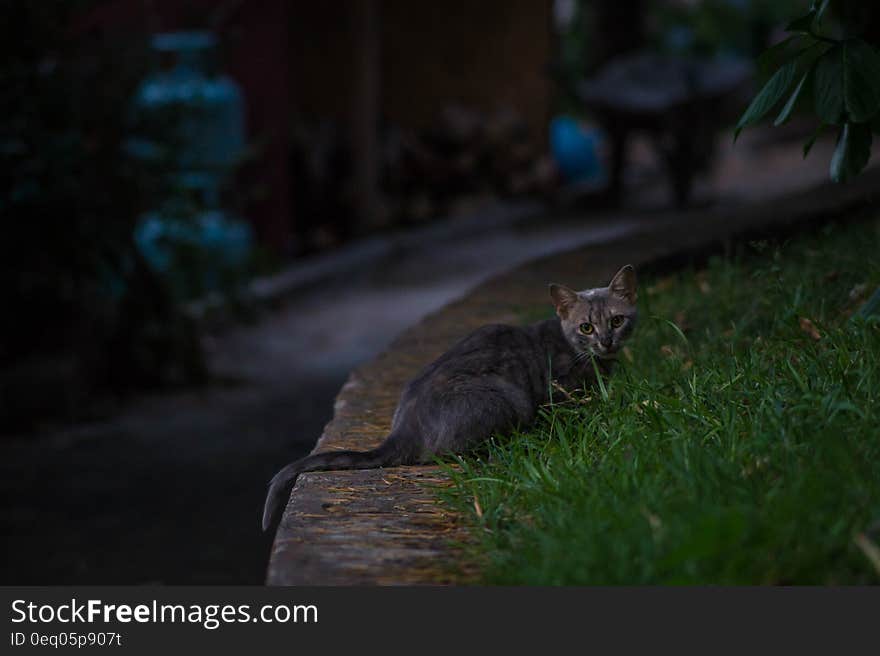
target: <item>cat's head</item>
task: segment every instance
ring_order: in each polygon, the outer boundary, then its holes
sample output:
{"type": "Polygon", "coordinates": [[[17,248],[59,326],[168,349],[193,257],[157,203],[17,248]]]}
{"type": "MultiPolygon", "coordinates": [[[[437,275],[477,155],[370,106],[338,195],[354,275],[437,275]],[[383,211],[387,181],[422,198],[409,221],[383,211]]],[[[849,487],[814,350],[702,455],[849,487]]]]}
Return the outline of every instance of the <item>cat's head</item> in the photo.
{"type": "Polygon", "coordinates": [[[550,284],[550,292],[566,338],[578,353],[588,352],[600,358],[614,358],[634,329],[637,317],[636,273],[630,264],[620,269],[607,286],[577,292],[563,285],[550,284]]]}

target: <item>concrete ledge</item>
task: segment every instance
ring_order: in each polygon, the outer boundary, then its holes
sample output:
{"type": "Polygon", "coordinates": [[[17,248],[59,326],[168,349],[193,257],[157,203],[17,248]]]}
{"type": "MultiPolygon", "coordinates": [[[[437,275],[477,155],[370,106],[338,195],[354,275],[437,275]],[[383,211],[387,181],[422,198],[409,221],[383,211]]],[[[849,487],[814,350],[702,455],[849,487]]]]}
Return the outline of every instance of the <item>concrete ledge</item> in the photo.
{"type": "Polygon", "coordinates": [[[469,569],[461,570],[448,560],[450,541],[464,537],[454,516],[436,503],[433,487],[446,483],[444,477],[433,467],[401,467],[393,470],[317,473],[304,477],[298,485],[285,514],[283,529],[285,537],[276,539],[273,558],[285,566],[271,571],[270,582],[277,585],[434,584],[461,582],[472,573],[469,569]]]}
{"type": "MultiPolygon", "coordinates": [[[[482,324],[494,322],[518,322],[523,313],[547,305],[546,285],[553,280],[580,287],[604,283],[625,262],[641,267],[662,259],[703,252],[743,236],[786,232],[814,221],[850,214],[860,209],[877,207],[880,199],[880,169],[874,168],[849,185],[824,184],[802,193],[752,206],[722,211],[699,211],[653,216],[626,237],[539,259],[489,280],[404,332],[383,354],[354,371],[338,395],[334,413],[314,451],[372,448],[385,439],[401,386],[458,339],[482,324]]],[[[361,471],[312,473],[300,475],[279,527],[270,558],[267,579],[269,585],[370,584],[434,584],[465,583],[474,579],[475,565],[464,562],[454,544],[468,538],[461,520],[437,503],[431,486],[445,484],[443,475],[436,467],[404,467],[361,471]]]]}

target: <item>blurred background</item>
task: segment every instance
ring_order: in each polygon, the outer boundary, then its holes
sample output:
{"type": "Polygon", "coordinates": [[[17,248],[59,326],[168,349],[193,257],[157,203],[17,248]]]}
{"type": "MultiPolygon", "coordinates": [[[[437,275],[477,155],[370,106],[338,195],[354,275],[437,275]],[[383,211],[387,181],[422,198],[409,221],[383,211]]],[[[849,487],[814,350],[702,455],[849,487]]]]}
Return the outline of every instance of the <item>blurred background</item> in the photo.
{"type": "Polygon", "coordinates": [[[753,202],[825,179],[833,140],[819,139],[809,160],[802,161],[801,142],[816,126],[798,117],[779,130],[752,130],[733,147],[731,129],[755,90],[755,56],[782,36],[782,27],[809,4],[795,0],[594,0],[521,0],[427,3],[381,0],[322,2],[267,0],[4,0],[0,37],[0,191],[3,317],[0,344],[0,516],[6,549],[0,583],[261,583],[271,538],[258,530],[266,482],[281,465],[309,451],[332,413],[334,396],[352,368],[381,351],[399,331],[488,276],[534,257],[620,236],[662,211],[753,202]]]}

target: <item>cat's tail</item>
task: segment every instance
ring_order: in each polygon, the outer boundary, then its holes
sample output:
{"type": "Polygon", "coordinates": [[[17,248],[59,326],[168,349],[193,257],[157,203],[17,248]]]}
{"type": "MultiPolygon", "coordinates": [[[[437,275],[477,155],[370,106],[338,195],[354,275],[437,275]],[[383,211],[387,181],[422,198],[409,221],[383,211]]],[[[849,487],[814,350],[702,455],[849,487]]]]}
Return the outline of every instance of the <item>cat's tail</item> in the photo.
{"type": "Polygon", "coordinates": [[[282,503],[286,501],[293,484],[300,473],[312,471],[361,469],[368,469],[403,463],[394,442],[390,439],[375,449],[367,451],[356,451],[348,450],[325,452],[307,456],[289,464],[282,469],[271,479],[264,507],[262,526],[264,532],[270,527],[282,503]]]}

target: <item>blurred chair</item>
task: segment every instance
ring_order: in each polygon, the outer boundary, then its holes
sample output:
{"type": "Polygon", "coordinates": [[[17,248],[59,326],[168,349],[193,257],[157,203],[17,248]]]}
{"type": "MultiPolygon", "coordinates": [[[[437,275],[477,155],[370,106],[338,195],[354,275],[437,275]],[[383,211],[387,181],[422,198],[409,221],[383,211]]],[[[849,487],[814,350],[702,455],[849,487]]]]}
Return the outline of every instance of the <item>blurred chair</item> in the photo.
{"type": "Polygon", "coordinates": [[[588,111],[599,121],[608,137],[611,149],[608,195],[612,204],[618,205],[622,196],[627,142],[632,132],[643,131],[649,133],[666,163],[676,205],[682,207],[688,203],[695,173],[710,166],[714,155],[715,135],[724,122],[736,115],[728,109],[739,92],[751,78],[752,66],[744,60],[733,58],[699,60],[680,57],[642,53],[620,57],[611,61],[593,77],[586,80],[579,87],[578,94],[588,111]]]}

